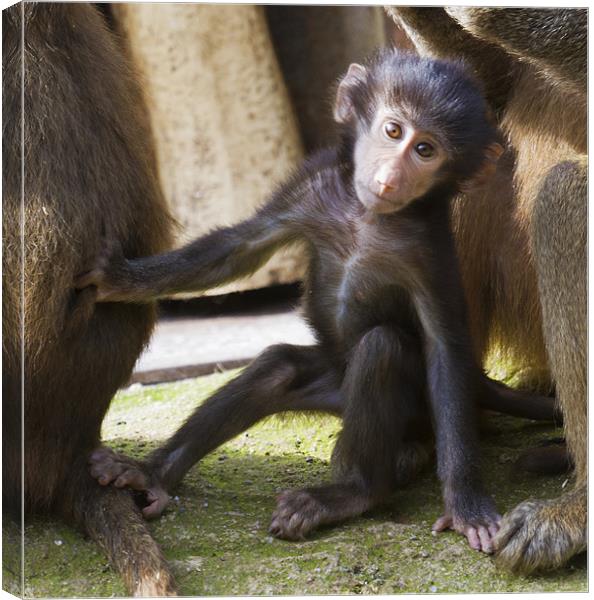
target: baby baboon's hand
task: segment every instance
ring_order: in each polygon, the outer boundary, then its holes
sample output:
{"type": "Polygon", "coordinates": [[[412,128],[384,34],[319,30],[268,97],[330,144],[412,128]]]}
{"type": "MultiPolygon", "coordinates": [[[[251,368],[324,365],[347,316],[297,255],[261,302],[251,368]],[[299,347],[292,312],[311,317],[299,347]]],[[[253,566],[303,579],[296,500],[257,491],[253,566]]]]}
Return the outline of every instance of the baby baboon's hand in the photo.
{"type": "Polygon", "coordinates": [[[493,553],[493,539],[497,534],[501,517],[496,510],[493,502],[490,497],[477,495],[470,498],[466,498],[466,502],[454,504],[451,509],[446,506],[445,514],[438,518],[431,529],[437,533],[449,529],[453,530],[466,537],[471,548],[489,554],[493,553]]]}
{"type": "Polygon", "coordinates": [[[92,286],[97,287],[96,298],[97,302],[131,301],[131,295],[125,283],[131,279],[127,274],[128,268],[128,262],[125,258],[119,241],[112,239],[105,239],[102,249],[96,260],[94,265],[90,270],[80,274],[75,278],[74,287],[80,289],[92,286]]]}

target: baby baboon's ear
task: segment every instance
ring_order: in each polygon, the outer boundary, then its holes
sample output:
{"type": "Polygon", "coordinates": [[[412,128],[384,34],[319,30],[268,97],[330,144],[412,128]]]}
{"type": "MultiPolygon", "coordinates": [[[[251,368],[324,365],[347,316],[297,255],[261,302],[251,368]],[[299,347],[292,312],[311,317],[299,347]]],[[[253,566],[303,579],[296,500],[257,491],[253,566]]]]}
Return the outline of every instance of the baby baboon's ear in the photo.
{"type": "Polygon", "coordinates": [[[339,83],[337,91],[333,114],[335,121],[339,123],[347,123],[354,115],[354,106],[352,96],[355,87],[362,82],[365,82],[367,77],[367,71],[365,67],[356,63],[352,63],[347,72],[339,83]]]}
{"type": "Polygon", "coordinates": [[[497,163],[499,159],[504,152],[504,148],[499,143],[495,142],[490,145],[486,148],[483,163],[472,179],[464,183],[462,187],[462,192],[468,192],[477,187],[484,185],[492,176],[495,172],[497,167],[497,163]]]}

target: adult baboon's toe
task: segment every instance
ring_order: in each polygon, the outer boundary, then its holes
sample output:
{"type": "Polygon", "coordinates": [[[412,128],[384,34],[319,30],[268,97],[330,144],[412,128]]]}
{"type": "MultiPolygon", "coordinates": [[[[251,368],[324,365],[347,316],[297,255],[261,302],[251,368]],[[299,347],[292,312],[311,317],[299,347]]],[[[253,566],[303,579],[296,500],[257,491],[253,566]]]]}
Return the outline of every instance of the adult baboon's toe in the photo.
{"type": "Polygon", "coordinates": [[[504,516],[499,532],[494,541],[497,565],[513,572],[527,574],[540,570],[557,568],[586,547],[586,522],[587,518],[585,500],[579,493],[573,493],[552,501],[527,501],[520,504],[504,516]]]}

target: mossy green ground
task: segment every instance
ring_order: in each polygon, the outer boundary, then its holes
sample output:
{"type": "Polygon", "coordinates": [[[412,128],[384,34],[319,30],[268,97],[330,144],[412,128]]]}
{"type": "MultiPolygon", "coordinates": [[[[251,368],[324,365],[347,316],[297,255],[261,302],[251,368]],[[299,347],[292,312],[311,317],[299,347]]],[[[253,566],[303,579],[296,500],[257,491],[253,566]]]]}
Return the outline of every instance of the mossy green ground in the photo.
{"type": "MultiPolygon", "coordinates": [[[[441,510],[439,486],[431,470],[407,488],[397,492],[387,507],[339,526],[318,531],[309,541],[291,543],[271,538],[266,531],[277,491],[329,480],[329,460],[340,422],[333,417],[317,417],[304,420],[269,419],[222,447],[190,471],[163,518],[149,525],[174,569],[181,595],[334,594],[380,594],[438,592],[504,592],[585,591],[587,586],[585,557],[577,557],[566,568],[544,576],[518,577],[497,570],[491,558],[469,549],[464,539],[451,532],[432,537],[430,526],[441,510]]],[[[30,597],[125,596],[124,587],[94,543],[59,522],[37,519],[27,522],[25,533],[25,594],[30,597]]],[[[170,384],[144,387],[136,385],[118,394],[104,423],[104,440],[118,451],[141,457],[165,439],[198,404],[235,373],[231,372],[170,384]]],[[[512,463],[522,449],[559,433],[549,426],[500,416],[493,418],[483,439],[486,481],[500,509],[507,510],[523,499],[556,497],[567,483],[565,477],[520,478],[512,472],[512,463]]],[[[18,533],[5,521],[4,536],[4,587],[17,594],[18,588],[13,585],[18,568],[18,533]]]]}

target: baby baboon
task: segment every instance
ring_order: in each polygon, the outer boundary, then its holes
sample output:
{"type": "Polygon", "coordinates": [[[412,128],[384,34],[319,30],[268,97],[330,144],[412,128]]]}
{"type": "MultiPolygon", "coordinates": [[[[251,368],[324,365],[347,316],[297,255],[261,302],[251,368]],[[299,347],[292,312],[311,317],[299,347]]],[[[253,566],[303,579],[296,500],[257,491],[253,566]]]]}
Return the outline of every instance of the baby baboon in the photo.
{"type": "Polygon", "coordinates": [[[337,145],[312,155],[253,217],[232,227],[218,229],[173,252],[139,259],[125,259],[120,250],[78,282],[79,286],[96,285],[99,301],[146,302],[160,296],[217,286],[255,271],[281,246],[303,243],[309,256],[305,298],[305,313],[319,343],[310,347],[282,345],[263,352],[241,375],[213,395],[149,461],[147,470],[103,449],[92,455],[92,471],[102,484],[130,485],[147,493],[146,516],[157,516],[167,503],[167,493],[204,454],[265,416],[283,410],[325,410],[343,415],[343,428],[333,457],[341,472],[336,483],[287,493],[280,497],[270,532],[289,539],[301,538],[320,525],[351,517],[373,507],[417,471],[428,455],[423,445],[434,424],[439,474],[443,485],[445,515],[435,523],[436,531],[451,527],[466,536],[471,546],[490,553],[499,515],[481,483],[475,410],[478,405],[552,403],[548,398],[533,399],[487,379],[477,363],[469,334],[464,297],[450,225],[450,200],[460,191],[490,175],[503,151],[479,90],[460,64],[426,59],[385,49],[366,66],[352,64],[338,87],[334,112],[341,138],[337,145]]]}

